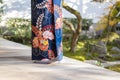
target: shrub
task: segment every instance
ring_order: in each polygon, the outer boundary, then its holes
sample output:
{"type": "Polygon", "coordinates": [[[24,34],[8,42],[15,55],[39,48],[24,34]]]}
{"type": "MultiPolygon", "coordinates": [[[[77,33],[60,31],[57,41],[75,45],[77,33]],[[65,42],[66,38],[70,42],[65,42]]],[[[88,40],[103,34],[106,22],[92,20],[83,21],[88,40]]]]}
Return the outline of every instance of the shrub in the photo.
{"type": "MultiPolygon", "coordinates": [[[[6,23],[7,23],[8,29],[10,32],[14,33],[14,35],[8,37],[12,37],[9,39],[12,40],[16,42],[19,42],[25,44],[30,42],[31,40],[31,21],[27,19],[15,18],[12,18],[8,19],[6,23]]],[[[5,36],[4,35],[4,37],[5,37],[5,36]]],[[[7,39],[7,36],[6,37],[7,39]]]]}

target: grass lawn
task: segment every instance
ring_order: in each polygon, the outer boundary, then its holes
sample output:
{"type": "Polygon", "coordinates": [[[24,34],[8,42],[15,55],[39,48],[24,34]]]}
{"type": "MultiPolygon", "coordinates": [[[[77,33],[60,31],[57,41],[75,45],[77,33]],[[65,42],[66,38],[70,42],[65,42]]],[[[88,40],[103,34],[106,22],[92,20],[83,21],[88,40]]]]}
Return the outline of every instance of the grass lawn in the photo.
{"type": "Polygon", "coordinates": [[[68,51],[64,51],[64,56],[68,57],[82,61],[86,60],[86,55],[80,52],[81,51],[77,51],[74,53],[72,53],[68,51]]]}
{"type": "Polygon", "coordinates": [[[63,42],[64,56],[65,56],[75,59],[82,61],[90,59],[92,59],[92,57],[87,55],[89,53],[88,49],[89,51],[89,46],[87,45],[86,47],[87,42],[85,41],[80,41],[78,42],[76,52],[72,53],[73,52],[69,52],[70,48],[70,43],[68,40],[67,42],[63,42]]]}
{"type": "Polygon", "coordinates": [[[120,72],[120,65],[116,65],[112,66],[106,67],[107,69],[112,70],[118,72],[120,72]]]}

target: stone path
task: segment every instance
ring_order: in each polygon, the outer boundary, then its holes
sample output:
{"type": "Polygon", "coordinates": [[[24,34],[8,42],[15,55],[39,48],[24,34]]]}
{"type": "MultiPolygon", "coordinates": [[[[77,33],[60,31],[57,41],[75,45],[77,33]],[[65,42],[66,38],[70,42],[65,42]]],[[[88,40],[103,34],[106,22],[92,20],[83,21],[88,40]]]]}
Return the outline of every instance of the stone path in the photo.
{"type": "Polygon", "coordinates": [[[31,48],[20,44],[16,43],[0,38],[0,80],[120,80],[120,73],[119,73],[112,71],[99,67],[89,64],[79,61],[65,57],[64,58],[64,62],[62,63],[58,63],[58,62],[50,64],[37,64],[32,62],[34,61],[31,61],[31,48]]]}

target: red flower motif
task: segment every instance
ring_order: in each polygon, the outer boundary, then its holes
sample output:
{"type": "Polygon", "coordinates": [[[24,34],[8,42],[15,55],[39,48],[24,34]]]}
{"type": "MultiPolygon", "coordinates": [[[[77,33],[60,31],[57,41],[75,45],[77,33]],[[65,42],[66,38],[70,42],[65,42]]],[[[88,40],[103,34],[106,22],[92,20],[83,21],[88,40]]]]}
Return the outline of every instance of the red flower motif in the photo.
{"type": "Polygon", "coordinates": [[[54,59],[55,57],[54,52],[52,50],[48,50],[48,56],[50,59],[54,59]]]}

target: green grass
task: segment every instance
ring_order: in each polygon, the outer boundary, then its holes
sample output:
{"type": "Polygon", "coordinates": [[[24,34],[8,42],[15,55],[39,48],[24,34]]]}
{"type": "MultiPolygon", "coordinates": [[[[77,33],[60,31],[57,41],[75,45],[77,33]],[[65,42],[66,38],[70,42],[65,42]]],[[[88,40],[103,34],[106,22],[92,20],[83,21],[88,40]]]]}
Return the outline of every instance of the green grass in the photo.
{"type": "MultiPolygon", "coordinates": [[[[64,56],[66,56],[74,59],[81,60],[81,61],[94,59],[99,58],[98,55],[99,57],[98,53],[91,53],[93,54],[90,53],[91,45],[97,44],[96,43],[100,40],[98,39],[89,39],[85,40],[79,40],[79,43],[78,41],[76,52],[74,53],[69,52],[70,48],[70,41],[63,41],[64,56]]],[[[116,45],[113,43],[111,44],[109,44],[107,45],[108,53],[104,60],[109,61],[113,61],[120,60],[120,57],[111,57],[111,54],[114,54],[111,50],[112,47],[116,45]]]]}
{"type": "Polygon", "coordinates": [[[107,67],[106,68],[113,71],[120,72],[120,65],[116,65],[107,67]]]}
{"type": "Polygon", "coordinates": [[[70,49],[70,42],[68,41],[64,42],[63,42],[64,56],[65,56],[75,59],[82,61],[83,61],[87,59],[91,59],[91,57],[89,56],[87,56],[88,50],[85,46],[86,46],[86,42],[84,41],[80,41],[78,42],[76,52],[73,53],[69,51],[70,49]]]}
{"type": "Polygon", "coordinates": [[[68,51],[64,51],[64,56],[65,56],[75,59],[82,61],[86,60],[86,56],[83,52],[82,54],[81,51],[77,51],[74,53],[72,53],[68,51]]]}
{"type": "MultiPolygon", "coordinates": [[[[66,43],[65,45],[62,45],[66,48],[64,49],[65,53],[64,52],[65,56],[80,60],[84,61],[85,60],[93,59],[98,57],[98,53],[93,53],[89,56],[88,57],[87,53],[90,53],[91,45],[97,44],[97,43],[102,40],[105,41],[103,39],[107,40],[106,39],[108,38],[104,38],[92,39],[88,39],[80,37],[81,38],[78,42],[77,47],[77,51],[74,53],[69,52],[68,50],[70,49],[70,45],[67,44],[69,44],[71,43],[69,42],[70,43],[63,42],[66,43]],[[67,48],[66,45],[67,45],[69,46],[67,48]]],[[[113,40],[117,38],[120,38],[118,37],[120,36],[115,33],[111,33],[110,38],[109,36],[109,41],[110,41],[107,45],[108,53],[105,59],[107,61],[113,61],[120,60],[120,57],[111,57],[111,54],[117,53],[112,51],[111,52],[112,47],[117,46],[114,42],[113,40]]]]}

